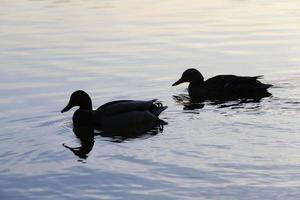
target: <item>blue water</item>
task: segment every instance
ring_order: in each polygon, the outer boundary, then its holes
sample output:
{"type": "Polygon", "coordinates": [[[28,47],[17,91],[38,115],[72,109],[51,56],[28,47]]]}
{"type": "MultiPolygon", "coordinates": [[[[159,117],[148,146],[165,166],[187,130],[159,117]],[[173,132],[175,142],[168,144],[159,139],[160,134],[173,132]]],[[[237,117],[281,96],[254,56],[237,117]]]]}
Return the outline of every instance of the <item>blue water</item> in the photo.
{"type": "Polygon", "coordinates": [[[294,0],[276,1],[247,1],[225,0],[199,1],[193,0],[181,1],[177,0],[167,1],[127,0],[51,1],[10,0],[1,2],[0,13],[0,164],[0,199],[16,199],[178,199],[299,199],[300,193],[300,42],[300,3],[294,0]],[[109,101],[119,99],[138,99],[145,100],[157,98],[170,107],[160,117],[168,123],[158,134],[117,142],[103,136],[96,136],[93,148],[86,159],[77,156],[61,145],[80,146],[80,142],[73,133],[71,117],[74,109],[64,115],[59,112],[65,106],[71,93],[78,89],[85,90],[91,95],[95,108],[109,101]],[[173,95],[187,94],[186,86],[170,87],[188,67],[198,68],[206,78],[219,74],[264,75],[263,82],[275,85],[270,91],[274,96],[262,100],[261,102],[222,107],[206,103],[202,109],[184,110],[182,104],[174,100],[173,95]]]}

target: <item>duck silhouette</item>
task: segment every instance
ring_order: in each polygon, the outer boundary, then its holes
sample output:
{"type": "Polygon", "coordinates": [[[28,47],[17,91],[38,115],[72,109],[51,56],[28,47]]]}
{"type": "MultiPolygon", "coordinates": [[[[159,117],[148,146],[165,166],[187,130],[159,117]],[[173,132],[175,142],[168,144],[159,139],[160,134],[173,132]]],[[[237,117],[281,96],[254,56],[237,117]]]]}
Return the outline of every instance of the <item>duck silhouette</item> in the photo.
{"type": "Polygon", "coordinates": [[[123,132],[138,133],[142,132],[145,125],[154,127],[160,120],[158,117],[167,107],[155,99],[147,101],[123,100],[109,102],[101,106],[97,110],[92,110],[92,101],[89,95],[85,92],[81,90],[76,90],[78,91],[73,92],[70,98],[69,102],[65,108],[61,111],[62,113],[68,111],[75,106],[79,106],[79,108],[74,112],[72,120],[73,120],[73,124],[81,126],[92,126],[101,131],[112,134],[117,133],[119,134],[123,132]]]}
{"type": "Polygon", "coordinates": [[[201,73],[197,69],[191,68],[183,72],[182,77],[171,86],[175,86],[185,82],[189,82],[188,91],[191,102],[202,102],[207,100],[223,102],[237,100],[241,100],[250,99],[257,100],[272,95],[266,90],[272,86],[271,84],[265,84],[257,80],[263,77],[261,76],[247,76],[225,75],[218,75],[209,79],[205,81],[201,73]]]}

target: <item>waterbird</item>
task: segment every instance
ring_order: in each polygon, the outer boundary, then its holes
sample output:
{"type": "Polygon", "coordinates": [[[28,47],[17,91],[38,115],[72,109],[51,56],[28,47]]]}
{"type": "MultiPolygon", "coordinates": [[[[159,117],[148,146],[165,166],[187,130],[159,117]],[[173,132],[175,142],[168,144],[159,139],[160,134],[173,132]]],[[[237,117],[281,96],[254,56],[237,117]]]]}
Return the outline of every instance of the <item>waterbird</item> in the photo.
{"type": "Polygon", "coordinates": [[[68,111],[75,106],[80,106],[74,113],[72,119],[74,124],[81,126],[93,126],[97,129],[109,133],[126,131],[135,134],[144,131],[145,127],[154,127],[160,120],[158,117],[167,107],[160,102],[156,99],[151,100],[147,101],[127,100],[121,100],[113,101],[106,103],[95,110],[92,109],[92,101],[90,97],[86,92],[81,90],[76,90],[78,91],[73,92],[68,103],[66,107],[61,110],[61,114],[68,111]]]}
{"type": "Polygon", "coordinates": [[[225,75],[218,75],[208,79],[204,82],[204,78],[202,75],[196,68],[190,68],[185,70],[179,80],[171,85],[174,86],[187,82],[189,83],[188,90],[189,95],[192,102],[202,102],[207,100],[224,102],[229,101],[250,99],[257,100],[272,95],[266,90],[272,86],[271,84],[265,84],[259,81],[263,76],[247,76],[225,75]]]}

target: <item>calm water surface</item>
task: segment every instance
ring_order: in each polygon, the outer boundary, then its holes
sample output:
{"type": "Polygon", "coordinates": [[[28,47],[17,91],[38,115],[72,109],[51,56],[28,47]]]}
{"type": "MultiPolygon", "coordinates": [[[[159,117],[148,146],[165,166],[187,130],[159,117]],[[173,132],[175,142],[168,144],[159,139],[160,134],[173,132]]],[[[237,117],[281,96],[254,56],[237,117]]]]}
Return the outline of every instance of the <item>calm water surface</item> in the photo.
{"type": "Polygon", "coordinates": [[[54,1],[2,0],[0,10],[0,143],[0,199],[7,199],[173,199],[299,199],[300,193],[300,4],[297,0],[261,1],[220,0],[207,1],[203,0],[172,1],[124,0],[54,1]],[[59,112],[66,104],[71,93],[82,88],[92,96],[95,108],[108,101],[118,99],[149,99],[158,98],[170,107],[160,117],[168,122],[163,131],[151,136],[118,142],[113,142],[107,138],[96,135],[94,146],[87,159],[79,158],[61,144],[80,147],[80,143],[73,133],[71,119],[73,111],[65,114],[59,112]],[[173,99],[173,95],[186,94],[186,85],[174,88],[170,86],[187,67],[197,67],[207,78],[217,74],[265,75],[264,82],[276,85],[270,90],[274,95],[259,102],[227,107],[207,104],[201,109],[183,111],[183,105],[173,99]]]}

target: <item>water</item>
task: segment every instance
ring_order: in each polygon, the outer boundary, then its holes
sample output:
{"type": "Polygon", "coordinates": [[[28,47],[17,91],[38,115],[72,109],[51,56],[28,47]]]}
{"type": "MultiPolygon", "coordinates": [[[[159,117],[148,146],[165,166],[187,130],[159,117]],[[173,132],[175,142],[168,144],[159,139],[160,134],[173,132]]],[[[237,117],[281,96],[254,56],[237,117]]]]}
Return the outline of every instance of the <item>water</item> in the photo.
{"type": "Polygon", "coordinates": [[[198,1],[194,0],[182,1],[177,0],[167,1],[125,0],[53,1],[3,0],[0,9],[0,122],[1,128],[0,137],[1,145],[0,162],[0,199],[239,199],[298,199],[300,194],[300,141],[299,137],[300,127],[300,27],[300,3],[294,0],[274,1],[246,1],[228,0],[198,1]],[[59,112],[66,104],[71,93],[78,89],[83,89],[91,95],[95,108],[108,101],[118,99],[149,99],[158,98],[170,107],[160,117],[168,123],[162,132],[146,137],[117,142],[96,135],[94,145],[87,159],[79,158],[61,144],[75,147],[80,145],[73,132],[71,119],[73,110],[65,114],[59,112]],[[276,85],[270,91],[274,95],[259,102],[226,107],[207,104],[201,109],[183,110],[183,105],[173,100],[173,95],[186,94],[185,85],[173,89],[171,85],[187,67],[197,67],[206,78],[218,74],[265,75],[263,82],[276,85]]]}

